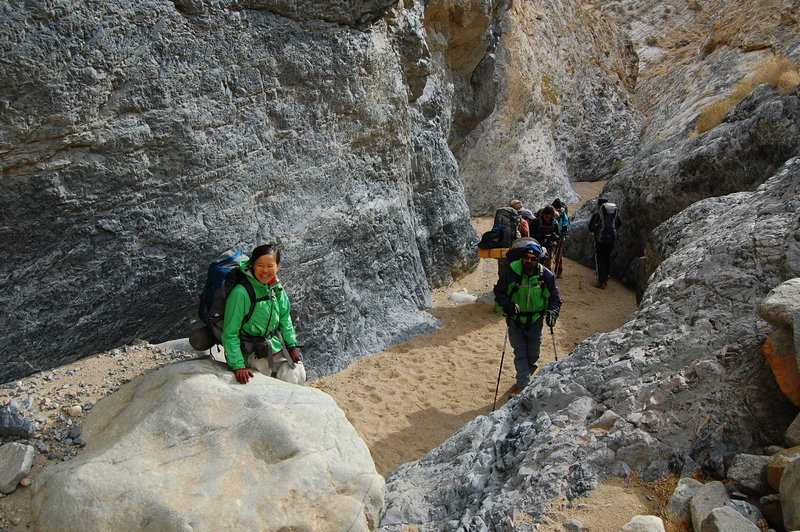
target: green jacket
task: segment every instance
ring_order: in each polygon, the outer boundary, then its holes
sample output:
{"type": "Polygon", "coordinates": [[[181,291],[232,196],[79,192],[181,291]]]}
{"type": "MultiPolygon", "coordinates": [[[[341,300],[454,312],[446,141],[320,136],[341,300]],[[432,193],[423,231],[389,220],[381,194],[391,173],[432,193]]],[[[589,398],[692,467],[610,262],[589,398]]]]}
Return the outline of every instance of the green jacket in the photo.
{"type": "Polygon", "coordinates": [[[538,264],[534,275],[524,275],[522,260],[511,261],[508,269],[502,274],[494,288],[494,292],[496,304],[500,309],[508,303],[514,303],[519,307],[520,313],[513,318],[524,324],[535,322],[541,318],[545,310],[552,310],[559,314],[562,302],[554,274],[548,269],[538,264]]]}
{"type": "MultiPolygon", "coordinates": [[[[251,307],[250,298],[244,286],[238,285],[233,288],[226,300],[222,339],[226,360],[232,370],[245,368],[245,355],[241,349],[240,332],[250,336],[268,336],[279,328],[288,348],[297,346],[296,335],[290,314],[291,303],[279,280],[271,285],[264,284],[255,279],[247,268],[248,261],[241,261],[240,267],[255,291],[257,299],[272,296],[269,300],[257,301],[252,317],[245,323],[241,323],[251,307]]],[[[281,350],[280,340],[275,336],[269,339],[273,352],[281,350]]]]}

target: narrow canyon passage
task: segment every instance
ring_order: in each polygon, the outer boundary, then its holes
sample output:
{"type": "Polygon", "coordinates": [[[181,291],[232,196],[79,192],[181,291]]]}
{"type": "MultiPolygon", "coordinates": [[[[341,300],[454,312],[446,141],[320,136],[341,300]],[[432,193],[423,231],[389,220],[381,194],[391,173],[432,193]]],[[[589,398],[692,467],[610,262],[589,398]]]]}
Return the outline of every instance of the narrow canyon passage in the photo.
{"type": "MultiPolygon", "coordinates": [[[[492,410],[501,356],[504,360],[501,373],[497,401],[497,409],[507,402],[514,380],[513,351],[506,342],[504,357],[505,321],[483,298],[477,301],[452,301],[451,294],[479,296],[490,293],[497,278],[497,262],[493,259],[482,259],[477,269],[453,285],[433,293],[434,307],[429,311],[443,323],[436,332],[398,345],[355,362],[345,370],[308,384],[332,395],[371,451],[378,472],[384,475],[401,464],[418,459],[440,444],[467,422],[492,410]]],[[[554,330],[555,348],[549,331],[545,326],[539,367],[568,355],[582,340],[596,333],[612,330],[622,325],[636,308],[635,293],[612,278],[605,290],[594,288],[594,271],[565,258],[563,278],[557,281],[564,303],[561,315],[554,330]]],[[[479,234],[492,219],[474,219],[479,234]]]]}

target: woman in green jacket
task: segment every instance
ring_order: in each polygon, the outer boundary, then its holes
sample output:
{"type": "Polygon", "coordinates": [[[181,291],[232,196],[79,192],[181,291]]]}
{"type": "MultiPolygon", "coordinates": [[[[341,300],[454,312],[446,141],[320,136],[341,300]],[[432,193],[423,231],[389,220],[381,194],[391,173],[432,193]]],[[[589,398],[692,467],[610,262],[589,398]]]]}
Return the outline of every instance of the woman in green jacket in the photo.
{"type": "Polygon", "coordinates": [[[291,304],[277,276],[280,265],[280,252],[274,244],[257,246],[251,253],[249,260],[240,262],[240,268],[246,276],[246,280],[253,288],[256,298],[255,308],[250,319],[244,322],[245,317],[251,306],[250,297],[246,288],[241,284],[235,286],[228,296],[226,301],[222,339],[227,363],[234,373],[239,383],[245,384],[254,376],[250,368],[255,368],[254,359],[267,357],[282,350],[284,343],[293,362],[300,362],[300,357],[296,335],[290,314],[291,304]]]}

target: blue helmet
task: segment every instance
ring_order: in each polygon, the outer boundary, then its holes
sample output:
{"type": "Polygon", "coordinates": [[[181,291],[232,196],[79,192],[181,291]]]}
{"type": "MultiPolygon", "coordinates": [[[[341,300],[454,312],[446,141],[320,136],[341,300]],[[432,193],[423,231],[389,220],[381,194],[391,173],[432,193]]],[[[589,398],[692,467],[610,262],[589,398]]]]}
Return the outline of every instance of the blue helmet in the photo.
{"type": "Polygon", "coordinates": [[[523,255],[531,255],[535,256],[539,260],[545,260],[547,257],[547,253],[538,243],[534,242],[530,242],[523,247],[523,255]]]}

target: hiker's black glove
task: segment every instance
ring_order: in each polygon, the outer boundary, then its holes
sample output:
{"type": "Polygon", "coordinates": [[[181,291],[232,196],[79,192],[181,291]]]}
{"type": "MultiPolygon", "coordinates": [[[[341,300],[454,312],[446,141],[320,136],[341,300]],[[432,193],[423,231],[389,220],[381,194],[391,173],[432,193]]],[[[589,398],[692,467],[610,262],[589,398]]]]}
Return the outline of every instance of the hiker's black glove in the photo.
{"type": "Polygon", "coordinates": [[[553,310],[548,310],[545,314],[545,321],[548,327],[552,329],[555,326],[559,313],[553,310]]]}
{"type": "Polygon", "coordinates": [[[251,370],[246,368],[238,369],[233,370],[237,380],[241,384],[247,384],[251,378],[255,377],[254,376],[251,370]]]}
{"type": "Polygon", "coordinates": [[[299,349],[296,347],[291,347],[287,349],[290,357],[291,357],[292,361],[296,363],[300,361],[300,356],[299,349]]]}
{"type": "Polygon", "coordinates": [[[271,345],[268,342],[264,341],[263,342],[259,342],[255,344],[254,349],[255,358],[261,359],[269,357],[272,353],[271,345]]]}
{"type": "Polygon", "coordinates": [[[516,316],[519,312],[519,307],[516,303],[509,302],[502,307],[506,315],[510,317],[516,316]]]}

